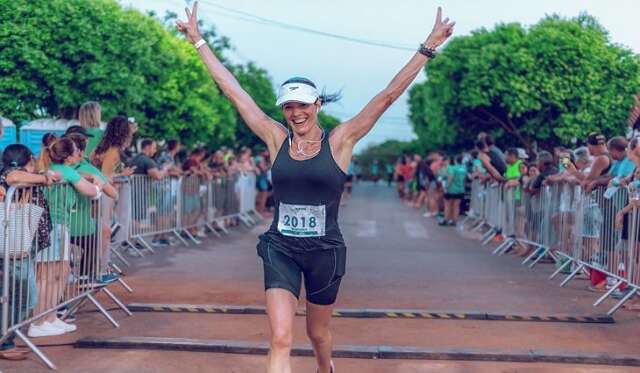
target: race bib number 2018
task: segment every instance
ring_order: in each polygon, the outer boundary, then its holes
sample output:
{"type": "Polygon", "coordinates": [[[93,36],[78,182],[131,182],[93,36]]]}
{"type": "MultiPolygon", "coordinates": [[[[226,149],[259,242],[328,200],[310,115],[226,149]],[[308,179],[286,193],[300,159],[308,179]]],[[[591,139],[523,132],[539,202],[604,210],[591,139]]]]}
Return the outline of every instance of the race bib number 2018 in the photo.
{"type": "Polygon", "coordinates": [[[278,231],[286,236],[299,237],[320,237],[325,235],[326,210],[324,205],[319,206],[293,205],[280,203],[279,210],[278,231]]]}

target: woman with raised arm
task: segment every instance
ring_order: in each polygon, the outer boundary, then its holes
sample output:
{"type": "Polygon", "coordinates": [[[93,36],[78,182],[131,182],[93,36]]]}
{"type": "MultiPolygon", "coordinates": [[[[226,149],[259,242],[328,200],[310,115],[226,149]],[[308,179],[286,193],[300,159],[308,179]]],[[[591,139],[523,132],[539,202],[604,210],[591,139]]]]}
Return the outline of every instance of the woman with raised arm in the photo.
{"type": "Polygon", "coordinates": [[[345,271],[346,247],[337,222],[338,209],[347,170],[355,144],[370,131],[378,119],[409,86],[428,60],[435,56],[435,51],[453,32],[454,23],[442,19],[439,7],[433,31],[410,60],[384,89],[377,95],[353,118],[341,124],[329,133],[323,130],[317,120],[321,105],[333,100],[335,96],[320,96],[313,82],[303,78],[288,79],[280,88],[276,104],[282,108],[288,128],[268,117],[242,88],[232,74],[216,57],[198,31],[196,1],[192,10],[186,9],[188,21],[177,21],[177,27],[196,48],[212,77],[222,91],[234,105],[251,130],[266,144],[270,153],[274,155],[272,168],[273,194],[276,208],[272,225],[260,238],[257,249],[263,260],[267,310],[272,333],[268,367],[268,373],[291,373],[290,357],[293,335],[293,324],[303,274],[307,299],[307,333],[313,345],[319,373],[333,372],[331,357],[332,342],[329,324],[341,279],[345,271]]]}

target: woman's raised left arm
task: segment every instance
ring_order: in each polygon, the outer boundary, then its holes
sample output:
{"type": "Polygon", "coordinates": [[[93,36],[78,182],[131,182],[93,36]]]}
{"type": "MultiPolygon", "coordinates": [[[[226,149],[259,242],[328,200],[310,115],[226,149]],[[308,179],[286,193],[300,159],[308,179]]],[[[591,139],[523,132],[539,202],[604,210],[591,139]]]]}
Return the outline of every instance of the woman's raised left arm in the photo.
{"type": "Polygon", "coordinates": [[[356,116],[337,127],[332,135],[335,135],[340,141],[340,148],[344,147],[351,150],[357,141],[366,135],[373,127],[376,122],[380,117],[404,92],[413,81],[429,59],[428,54],[433,55],[434,50],[443,43],[452,35],[455,22],[449,22],[449,19],[442,20],[442,11],[439,6],[437,13],[435,24],[431,33],[424,43],[421,50],[426,53],[417,52],[392,80],[389,85],[374,97],[356,116]]]}

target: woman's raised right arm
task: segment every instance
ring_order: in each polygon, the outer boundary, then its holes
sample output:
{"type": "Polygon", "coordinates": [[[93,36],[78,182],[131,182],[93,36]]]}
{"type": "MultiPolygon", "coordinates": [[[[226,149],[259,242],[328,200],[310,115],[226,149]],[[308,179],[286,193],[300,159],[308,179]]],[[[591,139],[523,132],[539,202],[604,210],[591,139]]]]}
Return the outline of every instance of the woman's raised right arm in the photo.
{"type": "Polygon", "coordinates": [[[283,126],[266,115],[244,89],[240,85],[236,78],[233,75],[218,59],[208,45],[204,42],[198,29],[197,12],[197,2],[195,2],[191,11],[187,8],[185,8],[188,19],[186,22],[177,20],[177,27],[192,44],[197,44],[198,52],[212,77],[222,91],[237,109],[243,119],[254,133],[269,146],[274,145],[274,150],[282,138],[286,137],[286,131],[283,126]]]}

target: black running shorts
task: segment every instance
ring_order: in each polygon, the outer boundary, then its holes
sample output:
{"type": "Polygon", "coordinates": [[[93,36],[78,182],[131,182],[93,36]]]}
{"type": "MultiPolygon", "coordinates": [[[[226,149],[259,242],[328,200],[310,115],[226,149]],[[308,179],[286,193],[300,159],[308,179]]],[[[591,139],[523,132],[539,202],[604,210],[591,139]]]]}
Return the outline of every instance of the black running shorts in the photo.
{"type": "Polygon", "coordinates": [[[300,295],[302,278],[303,275],[307,301],[313,304],[322,305],[330,305],[335,303],[342,278],[345,272],[346,260],[346,247],[339,247],[322,250],[286,250],[273,243],[273,238],[261,237],[257,247],[258,254],[263,261],[265,290],[279,288],[288,290],[298,299],[300,295]]]}

